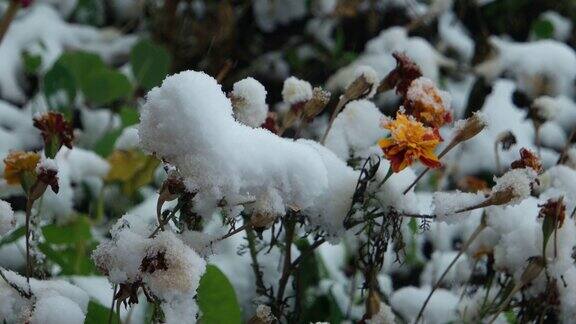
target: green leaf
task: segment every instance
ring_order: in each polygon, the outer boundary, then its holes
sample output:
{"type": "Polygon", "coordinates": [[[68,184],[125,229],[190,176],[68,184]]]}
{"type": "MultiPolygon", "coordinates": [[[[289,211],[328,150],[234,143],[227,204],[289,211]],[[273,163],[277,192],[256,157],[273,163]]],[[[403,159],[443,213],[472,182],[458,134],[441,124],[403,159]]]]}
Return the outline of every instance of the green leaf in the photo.
{"type": "Polygon", "coordinates": [[[539,19],[534,22],[532,26],[532,30],[538,39],[543,39],[552,38],[552,37],[554,33],[554,27],[552,23],[550,21],[542,19],[539,19]]]}
{"type": "Polygon", "coordinates": [[[139,114],[137,109],[133,107],[127,106],[123,106],[120,110],[119,114],[122,122],[122,126],[125,127],[131,126],[137,124],[139,121],[139,114]]]}
{"type": "Polygon", "coordinates": [[[226,277],[216,266],[208,265],[205,273],[201,279],[198,291],[198,305],[202,314],[200,321],[203,324],[207,324],[228,323],[232,324],[241,322],[241,315],[239,305],[233,287],[226,277]]]}
{"type": "Polygon", "coordinates": [[[101,70],[106,69],[106,67],[99,55],[93,53],[78,51],[70,51],[72,52],[67,52],[61,55],[57,62],[66,67],[72,74],[77,83],[81,89],[85,88],[91,74],[101,70]]]}
{"type": "Polygon", "coordinates": [[[25,227],[21,226],[6,236],[2,237],[0,240],[0,247],[4,245],[12,243],[16,241],[25,235],[25,227]]]}
{"type": "Polygon", "coordinates": [[[40,55],[36,54],[32,54],[28,51],[24,51],[22,55],[22,58],[25,71],[28,74],[32,74],[32,75],[37,73],[40,67],[42,62],[42,58],[40,55]]]}
{"type": "Polygon", "coordinates": [[[87,99],[96,104],[108,104],[114,101],[128,96],[132,92],[132,87],[127,77],[121,73],[110,69],[102,69],[100,70],[91,72],[89,76],[86,79],[82,89],[87,99]]]}
{"type": "Polygon", "coordinates": [[[53,224],[47,225],[42,228],[43,235],[46,239],[47,243],[54,244],[72,244],[91,240],[92,236],[90,232],[90,224],[87,217],[81,216],[74,220],[74,222],[61,226],[53,224]]]}
{"type": "Polygon", "coordinates": [[[93,148],[93,151],[100,156],[105,158],[109,156],[113,152],[115,143],[118,138],[122,133],[122,129],[117,129],[106,134],[97,142],[93,148]]]}
{"type": "Polygon", "coordinates": [[[171,57],[167,50],[163,47],[153,43],[152,41],[144,39],[137,43],[133,48],[131,52],[131,64],[133,73],[140,86],[147,90],[159,85],[169,72],[171,61],[171,57]]]}
{"type": "Polygon", "coordinates": [[[56,62],[48,72],[44,75],[43,84],[42,82],[43,93],[50,109],[62,112],[68,117],[71,117],[71,111],[77,92],[77,87],[74,76],[68,68],[64,65],[62,63],[56,62]]]}
{"type": "Polygon", "coordinates": [[[110,309],[96,302],[91,300],[88,305],[87,315],[85,319],[84,324],[96,324],[107,323],[110,311],[110,309]]]}
{"type": "Polygon", "coordinates": [[[103,26],[105,23],[105,6],[103,1],[99,0],[79,0],[75,9],[72,15],[75,21],[82,24],[86,24],[94,26],[103,26]]]}

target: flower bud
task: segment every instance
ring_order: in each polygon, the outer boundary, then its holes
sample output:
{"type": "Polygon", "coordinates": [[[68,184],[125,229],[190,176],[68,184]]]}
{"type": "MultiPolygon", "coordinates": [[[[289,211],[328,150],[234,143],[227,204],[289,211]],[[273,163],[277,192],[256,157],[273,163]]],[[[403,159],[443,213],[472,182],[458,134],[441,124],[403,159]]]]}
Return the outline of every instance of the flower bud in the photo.
{"type": "Polygon", "coordinates": [[[47,157],[54,158],[58,151],[63,145],[69,148],[72,148],[72,142],[74,137],[73,132],[73,127],[69,122],[65,120],[62,114],[53,112],[49,112],[45,114],[34,118],[34,126],[40,130],[45,144],[45,153],[47,157]]]}
{"type": "Polygon", "coordinates": [[[477,112],[463,122],[465,123],[461,124],[461,125],[452,142],[462,142],[466,141],[475,136],[483,130],[487,125],[486,120],[482,113],[477,112]]]}
{"type": "Polygon", "coordinates": [[[311,99],[305,103],[302,113],[303,113],[302,118],[309,122],[315,117],[322,112],[330,100],[330,92],[326,91],[319,87],[313,88],[313,95],[311,99]]]}

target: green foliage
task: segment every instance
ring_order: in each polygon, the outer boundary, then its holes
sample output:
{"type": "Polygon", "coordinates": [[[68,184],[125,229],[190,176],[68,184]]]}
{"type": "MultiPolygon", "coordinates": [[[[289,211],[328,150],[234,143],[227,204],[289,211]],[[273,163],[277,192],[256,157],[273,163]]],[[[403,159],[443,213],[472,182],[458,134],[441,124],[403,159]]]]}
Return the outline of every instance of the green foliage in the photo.
{"type": "Polygon", "coordinates": [[[25,232],[25,227],[21,226],[7,235],[0,238],[0,248],[4,245],[12,243],[16,241],[20,238],[24,236],[25,232]]]}
{"type": "Polygon", "coordinates": [[[103,68],[89,74],[83,85],[83,92],[88,100],[96,104],[102,105],[109,104],[119,99],[127,97],[132,92],[132,87],[127,77],[121,73],[111,69],[103,68]]]}
{"type": "Polygon", "coordinates": [[[109,317],[110,309],[94,301],[90,301],[88,305],[87,315],[85,319],[84,324],[96,324],[107,323],[109,317]]]}
{"type": "Polygon", "coordinates": [[[53,225],[47,225],[42,228],[42,232],[45,238],[45,242],[39,244],[39,248],[46,256],[48,260],[58,265],[61,269],[61,275],[88,275],[96,273],[96,269],[90,257],[91,252],[95,247],[96,243],[93,239],[90,231],[91,225],[89,219],[85,216],[79,216],[72,222],[63,226],[53,225]]]}
{"type": "Polygon", "coordinates": [[[137,109],[127,106],[123,106],[120,110],[119,114],[122,122],[122,127],[108,133],[101,138],[95,145],[93,149],[94,152],[103,157],[108,157],[112,152],[116,141],[121,134],[124,128],[138,123],[139,119],[137,109]]]}
{"type": "Polygon", "coordinates": [[[103,1],[99,0],[79,0],[73,13],[72,14],[73,19],[80,23],[95,26],[101,26],[105,24],[105,6],[103,1]]]}
{"type": "Polygon", "coordinates": [[[40,67],[42,62],[42,58],[40,55],[36,54],[32,54],[26,51],[22,53],[22,59],[24,68],[26,73],[29,74],[36,74],[38,71],[40,67]]]}
{"type": "Polygon", "coordinates": [[[550,21],[542,19],[537,19],[539,20],[534,21],[531,28],[535,36],[539,39],[545,39],[552,38],[552,37],[554,33],[554,27],[552,23],[550,21]]]}
{"type": "Polygon", "coordinates": [[[139,85],[146,90],[150,89],[161,84],[162,80],[168,75],[171,63],[171,58],[167,50],[163,47],[153,43],[152,41],[144,39],[137,43],[132,49],[130,59],[133,73],[139,85]]]}
{"type": "Polygon", "coordinates": [[[203,324],[209,324],[228,323],[232,324],[241,322],[241,314],[239,305],[233,288],[231,284],[224,274],[214,265],[208,265],[205,273],[201,279],[198,291],[198,305],[202,315],[199,321],[203,324]]]}
{"type": "Polygon", "coordinates": [[[44,76],[43,85],[43,92],[50,109],[61,112],[70,119],[72,114],[71,109],[73,103],[76,97],[77,91],[76,83],[73,75],[67,67],[62,62],[56,62],[52,67],[44,76]]]}

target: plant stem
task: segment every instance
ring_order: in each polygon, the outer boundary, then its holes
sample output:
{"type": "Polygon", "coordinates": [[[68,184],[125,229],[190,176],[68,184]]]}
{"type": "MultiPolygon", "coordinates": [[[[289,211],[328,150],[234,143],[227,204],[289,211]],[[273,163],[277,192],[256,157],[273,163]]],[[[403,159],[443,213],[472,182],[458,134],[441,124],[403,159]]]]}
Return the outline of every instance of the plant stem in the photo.
{"type": "MultiPolygon", "coordinates": [[[[422,171],[412,183],[404,190],[403,194],[406,195],[421,179],[430,169],[428,166],[424,171],[422,171]]],[[[439,160],[458,144],[461,142],[457,141],[452,141],[438,156],[439,160]]]]}
{"type": "Polygon", "coordinates": [[[15,17],[18,10],[20,6],[20,1],[12,0],[9,4],[1,21],[0,22],[0,43],[1,43],[5,35],[8,30],[10,25],[15,17]]]}
{"type": "Polygon", "coordinates": [[[279,282],[279,286],[274,305],[273,309],[277,318],[280,318],[283,312],[284,295],[285,291],[291,272],[292,265],[291,254],[291,249],[295,230],[296,220],[295,216],[293,214],[289,214],[285,222],[285,236],[283,269],[281,277],[279,282]]]}
{"type": "Polygon", "coordinates": [[[258,252],[256,248],[256,236],[253,231],[250,227],[245,227],[246,234],[246,238],[248,242],[248,246],[251,259],[251,265],[255,276],[256,286],[256,293],[259,295],[266,295],[266,288],[262,276],[262,272],[259,265],[257,256],[258,252]]]}
{"type": "Polygon", "coordinates": [[[487,226],[484,220],[482,220],[475,230],[465,243],[462,246],[460,250],[456,256],[442,274],[433,287],[422,306],[414,323],[418,323],[422,316],[425,309],[433,294],[439,287],[442,281],[448,273],[451,268],[455,265],[457,261],[464,252],[468,249],[471,244],[486,227],[487,226]]]}
{"type": "Polygon", "coordinates": [[[32,274],[32,264],[30,250],[30,226],[31,212],[34,201],[28,197],[26,204],[26,212],[25,210],[26,216],[25,220],[26,252],[26,272],[27,282],[30,287],[30,278],[32,274]]]}

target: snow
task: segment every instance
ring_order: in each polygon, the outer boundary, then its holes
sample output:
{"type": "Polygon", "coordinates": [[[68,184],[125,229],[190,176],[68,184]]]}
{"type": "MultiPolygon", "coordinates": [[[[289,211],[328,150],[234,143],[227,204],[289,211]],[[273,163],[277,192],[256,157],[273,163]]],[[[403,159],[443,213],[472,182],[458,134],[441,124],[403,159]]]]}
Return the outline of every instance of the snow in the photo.
{"type": "Polygon", "coordinates": [[[65,49],[82,49],[99,53],[107,60],[112,60],[120,54],[127,54],[135,40],[135,37],[120,37],[116,35],[107,34],[95,28],[91,27],[66,23],[55,9],[45,4],[38,3],[23,12],[11,25],[0,45],[0,54],[5,64],[0,65],[0,97],[14,102],[23,103],[25,98],[23,86],[19,80],[23,68],[22,64],[21,53],[26,50],[39,44],[43,44],[41,53],[42,61],[42,70],[46,71],[65,49]]]}
{"type": "Polygon", "coordinates": [[[10,204],[4,200],[0,200],[0,237],[7,234],[9,232],[15,227],[16,223],[16,219],[13,211],[10,204]]]}
{"type": "MultiPolygon", "coordinates": [[[[437,289],[430,300],[424,312],[423,317],[426,323],[437,324],[449,322],[457,320],[456,311],[459,297],[444,289],[437,289]]],[[[394,292],[390,299],[392,308],[396,311],[408,322],[413,322],[417,316],[418,312],[430,291],[430,288],[405,287],[399,289],[394,292]]]]}
{"type": "Polygon", "coordinates": [[[445,222],[448,224],[455,224],[470,216],[473,211],[461,212],[457,213],[457,211],[476,205],[486,199],[482,193],[468,193],[456,191],[457,192],[442,192],[440,191],[433,194],[434,214],[436,216],[436,220],[440,222],[445,222]]]}
{"type": "Polygon", "coordinates": [[[522,169],[514,169],[507,172],[502,176],[498,178],[494,178],[495,183],[496,183],[492,189],[492,193],[500,192],[504,192],[508,190],[512,190],[513,198],[507,203],[513,205],[520,203],[523,200],[530,196],[532,188],[536,178],[536,172],[530,168],[524,168],[522,169]]]}
{"type": "Polygon", "coordinates": [[[259,28],[266,32],[273,32],[277,27],[285,25],[293,21],[304,17],[307,12],[306,0],[279,0],[275,1],[261,0],[256,0],[252,6],[254,17],[259,28]]]}
{"type": "Polygon", "coordinates": [[[366,100],[358,100],[348,103],[340,114],[336,118],[325,140],[325,146],[333,152],[340,158],[345,161],[351,156],[356,156],[370,147],[375,145],[379,139],[385,136],[388,132],[380,126],[383,116],[373,102],[366,100]]]}
{"type": "MultiPolygon", "coordinates": [[[[142,146],[176,166],[184,177],[188,190],[197,192],[195,210],[205,217],[210,217],[217,207],[217,203],[223,196],[231,207],[238,201],[245,201],[244,196],[254,196],[257,202],[264,195],[274,190],[282,198],[284,205],[290,204],[314,213],[314,223],[322,223],[333,232],[342,226],[335,221],[342,218],[332,214],[334,208],[349,201],[354,187],[356,173],[325,148],[311,141],[302,140],[294,141],[279,137],[263,129],[253,129],[238,123],[233,119],[231,104],[214,79],[201,72],[187,71],[167,78],[161,87],[153,89],[148,95],[147,101],[142,110],[139,134],[142,146]],[[337,201],[330,198],[333,193],[349,193],[337,201]]],[[[346,210],[338,209],[338,214],[345,214],[346,210]]],[[[241,209],[235,208],[232,212],[238,213],[241,209]]]]}
{"type": "Polygon", "coordinates": [[[260,127],[264,122],[267,116],[268,111],[268,107],[266,104],[266,96],[267,92],[262,84],[253,78],[249,77],[235,83],[233,86],[232,96],[239,99],[238,103],[234,106],[234,116],[239,122],[252,127],[260,127]]]}
{"type": "Polygon", "coordinates": [[[496,57],[477,66],[477,71],[490,79],[497,77],[505,71],[511,74],[516,82],[519,89],[534,97],[542,95],[573,95],[574,91],[573,83],[576,76],[576,52],[566,44],[551,40],[543,40],[526,43],[511,42],[491,35],[490,42],[496,49],[498,53],[496,57]]]}
{"type": "Polygon", "coordinates": [[[79,288],[61,280],[44,280],[30,279],[30,287],[26,282],[26,278],[19,275],[14,272],[0,268],[7,280],[18,287],[23,291],[30,291],[35,298],[31,299],[27,299],[22,296],[4,280],[0,280],[0,301],[0,320],[8,322],[54,323],[77,324],[83,323],[87,310],[89,298],[87,294],[79,288]]]}
{"type": "Polygon", "coordinates": [[[196,252],[187,246],[170,231],[161,232],[153,238],[148,237],[151,232],[150,227],[138,222],[138,215],[127,214],[117,222],[111,231],[112,240],[101,243],[93,253],[93,259],[98,267],[107,275],[113,284],[142,282],[151,292],[162,300],[161,306],[168,322],[176,322],[195,317],[198,311],[194,298],[202,275],[205,271],[206,263],[196,252]]]}
{"type": "Polygon", "coordinates": [[[311,99],[313,94],[313,90],[311,84],[304,80],[302,80],[292,76],[284,81],[282,91],[282,95],[283,101],[291,105],[299,103],[305,102],[311,99]]]}

